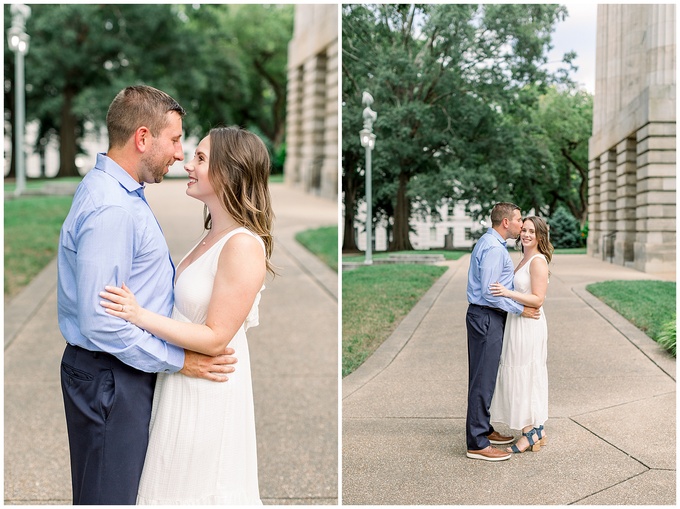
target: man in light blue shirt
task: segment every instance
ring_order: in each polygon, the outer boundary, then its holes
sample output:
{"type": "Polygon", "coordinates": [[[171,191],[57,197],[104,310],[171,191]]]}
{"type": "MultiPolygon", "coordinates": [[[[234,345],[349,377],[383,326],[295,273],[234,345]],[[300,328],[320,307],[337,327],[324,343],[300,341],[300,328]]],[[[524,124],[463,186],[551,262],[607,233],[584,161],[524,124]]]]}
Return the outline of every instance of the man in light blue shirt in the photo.
{"type": "Polygon", "coordinates": [[[467,295],[469,306],[466,317],[468,340],[469,377],[466,425],[467,457],[491,461],[509,460],[511,454],[494,448],[490,444],[506,444],[513,441],[513,437],[500,435],[491,425],[489,409],[495,387],[501,352],[507,312],[538,319],[539,313],[537,309],[524,306],[510,299],[492,295],[489,287],[493,283],[499,282],[509,289],[513,289],[514,265],[507,251],[506,241],[511,238],[516,239],[519,235],[523,224],[519,207],[511,203],[497,203],[491,211],[492,227],[480,238],[472,252],[468,275],[467,295]]]}
{"type": "Polygon", "coordinates": [[[94,168],[84,177],[75,194],[70,211],[62,227],[58,252],[58,313],[60,329],[67,343],[62,362],[61,377],[69,439],[74,504],[134,504],[146,452],[156,372],[177,372],[216,381],[226,381],[226,374],[233,371],[233,348],[218,357],[210,357],[174,346],[123,320],[107,314],[100,304],[99,292],[107,285],[121,286],[123,282],[134,291],[141,306],[160,314],[170,315],[173,303],[174,269],[162,231],[144,197],[145,183],[160,183],[171,165],[183,159],[181,140],[184,110],[176,101],[162,91],[146,86],[124,88],[114,99],[107,114],[109,149],[107,154],[99,154],[94,168]]]}
{"type": "Polygon", "coordinates": [[[102,291],[102,284],[126,284],[137,292],[145,307],[154,312],[169,316],[172,309],[174,269],[163,234],[144,198],[144,186],[134,179],[112,159],[103,154],[98,154],[96,165],[84,178],[74,197],[70,212],[63,225],[58,258],[58,308],[60,330],[69,343],[94,352],[108,352],[130,366],[145,372],[177,372],[184,366],[184,350],[160,340],[129,322],[109,316],[99,304],[98,292],[102,291]]]}

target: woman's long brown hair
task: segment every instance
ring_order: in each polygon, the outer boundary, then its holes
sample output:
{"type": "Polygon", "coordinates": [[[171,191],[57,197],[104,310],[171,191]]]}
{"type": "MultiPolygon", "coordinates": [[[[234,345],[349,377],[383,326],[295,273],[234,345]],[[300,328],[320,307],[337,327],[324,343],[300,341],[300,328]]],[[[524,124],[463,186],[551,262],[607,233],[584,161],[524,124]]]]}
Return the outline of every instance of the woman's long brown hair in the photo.
{"type": "MultiPolygon", "coordinates": [[[[270,172],[270,160],[268,150],[260,138],[247,130],[237,127],[218,127],[210,130],[209,179],[224,209],[242,226],[256,234],[263,240],[265,246],[267,271],[276,274],[270,261],[273,249],[272,226],[274,215],[271,205],[271,198],[268,184],[270,172]]],[[[212,225],[211,215],[207,213],[204,223],[206,229],[210,229],[212,225]]]]}

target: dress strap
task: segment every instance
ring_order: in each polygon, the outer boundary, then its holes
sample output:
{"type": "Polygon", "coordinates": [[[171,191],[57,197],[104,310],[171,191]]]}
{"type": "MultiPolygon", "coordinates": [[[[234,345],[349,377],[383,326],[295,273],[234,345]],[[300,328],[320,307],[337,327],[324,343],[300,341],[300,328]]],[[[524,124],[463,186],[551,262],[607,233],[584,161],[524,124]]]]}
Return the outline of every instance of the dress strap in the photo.
{"type": "Polygon", "coordinates": [[[260,244],[266,256],[266,249],[263,241],[260,236],[252,232],[244,227],[239,227],[227,233],[223,238],[218,241],[218,243],[222,243],[223,245],[233,236],[240,233],[244,233],[249,235],[255,238],[260,244]]]}
{"type": "Polygon", "coordinates": [[[530,263],[533,259],[537,257],[542,257],[545,261],[545,255],[544,255],[541,253],[537,253],[528,260],[527,263],[530,263]]]}
{"type": "Polygon", "coordinates": [[[541,253],[537,253],[529,259],[526,263],[527,270],[530,274],[530,267],[531,263],[534,258],[539,257],[543,259],[547,266],[547,261],[545,257],[546,256],[541,253]]]}

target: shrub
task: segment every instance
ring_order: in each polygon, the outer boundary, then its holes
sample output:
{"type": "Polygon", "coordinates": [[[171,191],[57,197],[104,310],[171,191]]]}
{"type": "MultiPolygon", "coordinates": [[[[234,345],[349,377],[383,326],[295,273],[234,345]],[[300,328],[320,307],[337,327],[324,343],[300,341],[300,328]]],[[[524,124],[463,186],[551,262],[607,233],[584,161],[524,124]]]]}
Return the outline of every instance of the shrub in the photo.
{"type": "Polygon", "coordinates": [[[664,348],[670,352],[676,358],[676,319],[675,315],[672,319],[664,324],[660,333],[656,341],[664,348]]]}
{"type": "Polygon", "coordinates": [[[583,243],[580,224],[578,220],[569,212],[563,207],[559,207],[552,216],[549,221],[550,229],[550,238],[551,242],[555,248],[575,248],[582,247],[583,243]]]}

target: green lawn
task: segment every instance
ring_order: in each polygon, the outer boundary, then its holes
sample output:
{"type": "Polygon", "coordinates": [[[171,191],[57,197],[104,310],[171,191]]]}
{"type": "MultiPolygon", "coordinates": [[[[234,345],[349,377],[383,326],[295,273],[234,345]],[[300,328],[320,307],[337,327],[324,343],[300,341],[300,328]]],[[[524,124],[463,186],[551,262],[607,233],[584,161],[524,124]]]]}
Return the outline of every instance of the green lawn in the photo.
{"type": "Polygon", "coordinates": [[[587,250],[586,246],[581,248],[569,248],[555,249],[554,254],[583,254],[583,255],[587,254],[587,250]]]}
{"type": "MultiPolygon", "coordinates": [[[[676,305],[676,283],[672,282],[648,280],[632,281],[621,281],[620,280],[589,284],[586,289],[624,317],[649,336],[656,341],[669,334],[663,330],[670,327],[669,322],[675,323],[676,305]]],[[[672,349],[675,350],[675,335],[673,331],[672,349]]],[[[674,324],[671,329],[675,330],[674,324]]]]}
{"type": "Polygon", "coordinates": [[[4,211],[4,294],[6,299],[13,297],[35,277],[56,255],[60,228],[70,208],[72,196],[36,196],[5,200],[4,211]]]}
{"type": "Polygon", "coordinates": [[[370,266],[361,266],[353,270],[344,271],[342,277],[342,377],[346,376],[352,372],[379,347],[422,296],[448,268],[443,266],[408,264],[379,264],[370,266]]]}
{"type": "MultiPolygon", "coordinates": [[[[83,177],[70,177],[66,178],[56,178],[34,179],[26,179],[26,190],[34,190],[41,189],[45,184],[54,183],[77,183],[81,181],[83,177]]],[[[16,183],[14,179],[4,182],[4,192],[13,192],[16,188],[16,183]]]]}
{"type": "MultiPolygon", "coordinates": [[[[435,249],[431,250],[419,250],[392,252],[375,252],[371,255],[373,259],[382,259],[387,258],[393,254],[443,254],[446,260],[456,260],[467,254],[471,254],[471,250],[452,250],[435,249]]],[[[343,255],[342,260],[345,262],[362,262],[366,259],[364,254],[349,254],[343,255]]],[[[555,249],[555,254],[586,254],[586,248],[555,249]]]]}
{"type": "MultiPolygon", "coordinates": [[[[457,250],[452,251],[440,249],[442,250],[419,250],[390,252],[376,252],[372,253],[372,259],[376,260],[385,259],[394,254],[410,254],[417,255],[443,254],[446,260],[456,260],[469,253],[471,251],[457,250]]],[[[350,255],[343,255],[342,260],[345,262],[362,262],[366,259],[364,254],[352,254],[350,255]]]]}
{"type": "Polygon", "coordinates": [[[336,272],[338,269],[338,226],[328,226],[301,232],[296,235],[296,240],[317,256],[336,272]]]}

